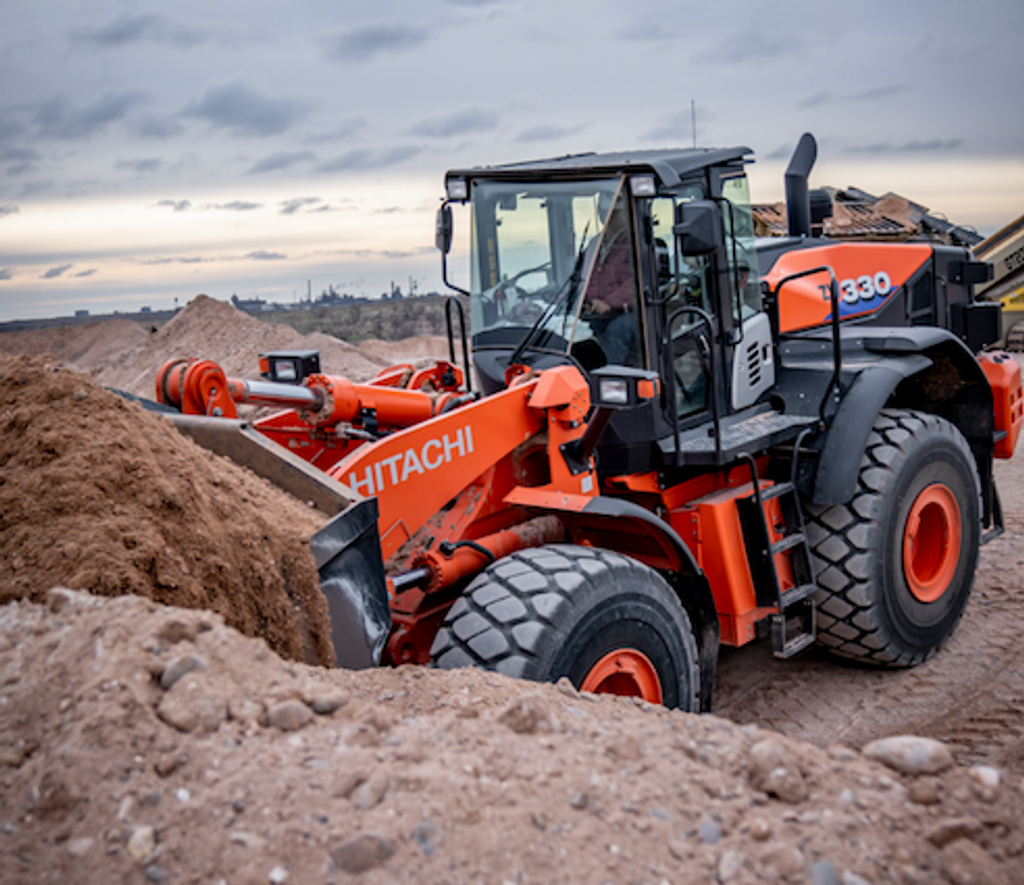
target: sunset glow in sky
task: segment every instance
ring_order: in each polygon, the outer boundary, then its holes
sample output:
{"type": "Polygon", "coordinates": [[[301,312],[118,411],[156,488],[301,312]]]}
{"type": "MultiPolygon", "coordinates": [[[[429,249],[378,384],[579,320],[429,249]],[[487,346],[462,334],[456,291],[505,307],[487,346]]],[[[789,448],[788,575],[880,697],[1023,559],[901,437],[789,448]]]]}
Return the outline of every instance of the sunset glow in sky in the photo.
{"type": "Polygon", "coordinates": [[[592,151],[692,145],[691,99],[697,108],[696,142],[703,146],[749,146],[758,161],[750,168],[755,201],[781,199],[784,168],[802,131],[812,131],[820,144],[811,186],[858,187],[879,195],[892,190],[986,236],[1024,213],[1024,106],[1019,59],[1024,7],[1018,0],[908,0],[843,4],[742,0],[726,4],[665,0],[626,4],[597,0],[387,0],[378,4],[180,0],[173,5],[112,0],[4,0],[0,10],[0,320],[181,305],[200,292],[287,302],[328,288],[376,297],[395,284],[425,291],[442,289],[432,227],[446,169],[592,151]]]}

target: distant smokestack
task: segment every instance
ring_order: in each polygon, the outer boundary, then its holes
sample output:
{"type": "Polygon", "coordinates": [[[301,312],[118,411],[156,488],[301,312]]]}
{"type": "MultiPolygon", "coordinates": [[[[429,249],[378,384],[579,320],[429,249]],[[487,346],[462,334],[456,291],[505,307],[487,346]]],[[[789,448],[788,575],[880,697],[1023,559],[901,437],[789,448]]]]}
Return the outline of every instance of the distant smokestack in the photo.
{"type": "Polygon", "coordinates": [[[817,148],[816,141],[811,133],[803,133],[785,174],[785,186],[789,236],[809,236],[811,232],[811,211],[808,184],[809,174],[816,160],[817,148]]]}

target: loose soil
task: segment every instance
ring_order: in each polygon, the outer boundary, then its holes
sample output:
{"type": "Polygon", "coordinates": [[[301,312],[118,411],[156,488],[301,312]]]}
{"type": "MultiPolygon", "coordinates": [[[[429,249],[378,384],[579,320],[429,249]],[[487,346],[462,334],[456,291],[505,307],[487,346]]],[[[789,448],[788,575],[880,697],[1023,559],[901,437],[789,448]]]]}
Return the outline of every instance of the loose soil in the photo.
{"type": "MultiPolygon", "coordinates": [[[[616,882],[1012,883],[1024,881],[1024,657],[1018,638],[1024,558],[1024,499],[1020,458],[996,466],[1008,531],[983,549],[974,594],[958,631],[945,649],[914,671],[878,672],[810,654],[778,663],[765,642],[722,653],[715,716],[697,716],[555,686],[520,683],[492,673],[409,668],[354,672],[327,669],[326,616],[306,542],[324,520],[306,505],[178,435],[164,419],[102,389],[106,384],[148,396],[154,371],[166,359],[188,355],[216,358],[232,374],[252,375],[259,350],[307,346],[308,338],[273,344],[233,308],[200,298],[155,334],[118,322],[48,334],[53,357],[0,356],[0,793],[0,866],[3,882],[428,882],[616,882]],[[908,732],[931,738],[884,763],[876,739],[908,732]]],[[[325,370],[371,375],[387,362],[427,358],[432,344],[331,351],[333,338],[321,345],[325,370]]]]}

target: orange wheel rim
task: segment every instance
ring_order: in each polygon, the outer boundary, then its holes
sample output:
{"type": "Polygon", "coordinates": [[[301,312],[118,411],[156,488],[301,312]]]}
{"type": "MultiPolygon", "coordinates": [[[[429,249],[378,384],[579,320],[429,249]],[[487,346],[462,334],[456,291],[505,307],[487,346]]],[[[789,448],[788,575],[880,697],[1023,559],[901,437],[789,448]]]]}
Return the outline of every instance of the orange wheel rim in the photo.
{"type": "Polygon", "coordinates": [[[960,508],[953,493],[944,484],[936,483],[925,488],[914,501],[905,524],[903,542],[903,557],[904,573],[911,593],[919,602],[928,603],[936,601],[945,593],[956,571],[960,556],[962,541],[960,508]]]}
{"type": "Polygon", "coordinates": [[[581,686],[581,690],[596,694],[610,694],[639,697],[648,702],[662,704],[663,698],[660,680],[653,664],[644,654],[634,649],[619,649],[608,653],[597,662],[587,674],[581,686]]]}

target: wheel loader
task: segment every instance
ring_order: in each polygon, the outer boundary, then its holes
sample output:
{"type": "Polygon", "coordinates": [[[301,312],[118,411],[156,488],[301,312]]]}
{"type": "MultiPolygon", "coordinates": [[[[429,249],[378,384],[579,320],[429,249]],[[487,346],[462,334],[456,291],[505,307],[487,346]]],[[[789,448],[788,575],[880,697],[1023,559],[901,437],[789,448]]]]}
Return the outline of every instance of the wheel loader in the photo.
{"type": "Polygon", "coordinates": [[[264,353],[258,381],[229,378],[209,360],[173,360],[158,372],[157,399],[181,412],[177,423],[202,443],[237,458],[336,516],[311,542],[330,612],[338,665],[353,667],[415,663],[445,668],[476,666],[535,681],[569,680],[582,691],[622,694],[690,711],[711,710],[718,649],[769,637],[775,654],[787,659],[814,643],[841,657],[885,667],[913,667],[945,644],[966,609],[981,544],[1003,530],[992,460],[1012,457],[1023,419],[1020,369],[1009,355],[984,349],[999,337],[998,306],[975,301],[972,288],[990,272],[964,248],[931,243],[854,244],[811,235],[823,204],[806,187],[816,147],[805,135],[786,174],[790,236],[768,242],[754,238],[743,147],[586,155],[449,172],[435,230],[447,284],[457,206],[468,207],[470,283],[448,302],[449,359],[430,367],[394,366],[364,385],[323,373],[316,352],[264,353]],[[246,423],[235,418],[238,403],[278,406],[281,411],[246,423]]]}

